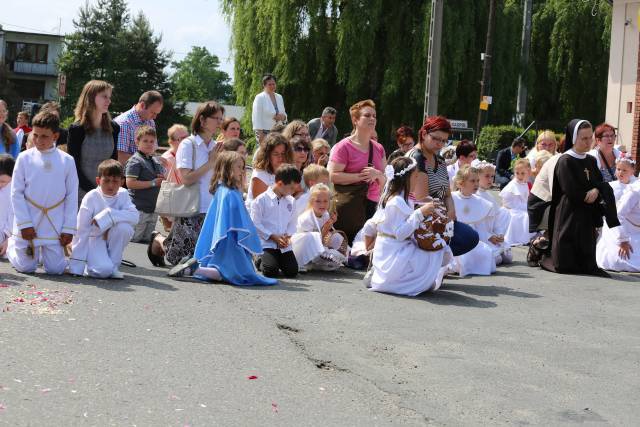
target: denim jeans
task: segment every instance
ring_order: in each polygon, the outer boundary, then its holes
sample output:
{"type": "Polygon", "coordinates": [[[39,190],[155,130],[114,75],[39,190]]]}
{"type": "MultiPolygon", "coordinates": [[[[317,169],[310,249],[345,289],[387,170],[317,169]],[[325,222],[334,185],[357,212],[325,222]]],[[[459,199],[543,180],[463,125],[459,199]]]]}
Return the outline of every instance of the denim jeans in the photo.
{"type": "Polygon", "coordinates": [[[454,235],[449,244],[451,250],[454,256],[460,256],[470,251],[476,247],[479,241],[479,235],[473,228],[466,224],[458,221],[454,221],[454,235]]]}

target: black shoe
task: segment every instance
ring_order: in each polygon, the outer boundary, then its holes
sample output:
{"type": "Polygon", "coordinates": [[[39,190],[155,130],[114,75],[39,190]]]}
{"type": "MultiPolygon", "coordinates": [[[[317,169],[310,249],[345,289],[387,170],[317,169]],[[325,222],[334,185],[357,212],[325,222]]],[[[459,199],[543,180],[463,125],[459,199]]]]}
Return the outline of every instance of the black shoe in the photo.
{"type": "Polygon", "coordinates": [[[197,264],[197,260],[194,258],[190,258],[183,262],[178,264],[169,270],[168,276],[173,277],[180,277],[189,276],[193,275],[194,268],[197,264]]]}
{"type": "Polygon", "coordinates": [[[598,268],[590,273],[591,275],[599,277],[607,278],[611,278],[611,275],[604,270],[598,268]]]}
{"type": "Polygon", "coordinates": [[[165,267],[166,265],[164,260],[164,256],[157,255],[153,253],[153,244],[157,235],[160,234],[156,231],[153,231],[151,235],[151,239],[148,245],[147,250],[147,254],[150,261],[154,266],[159,267],[165,267]]]}

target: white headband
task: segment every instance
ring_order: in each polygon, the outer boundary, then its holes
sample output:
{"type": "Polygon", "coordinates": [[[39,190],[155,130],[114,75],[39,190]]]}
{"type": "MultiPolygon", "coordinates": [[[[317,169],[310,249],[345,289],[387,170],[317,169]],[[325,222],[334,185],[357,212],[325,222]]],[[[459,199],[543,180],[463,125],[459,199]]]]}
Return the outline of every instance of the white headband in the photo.
{"type": "Polygon", "coordinates": [[[412,158],[408,158],[411,160],[411,164],[396,173],[392,165],[386,165],[384,173],[388,183],[396,177],[400,177],[405,175],[408,172],[415,168],[417,164],[416,160],[412,158]]]}

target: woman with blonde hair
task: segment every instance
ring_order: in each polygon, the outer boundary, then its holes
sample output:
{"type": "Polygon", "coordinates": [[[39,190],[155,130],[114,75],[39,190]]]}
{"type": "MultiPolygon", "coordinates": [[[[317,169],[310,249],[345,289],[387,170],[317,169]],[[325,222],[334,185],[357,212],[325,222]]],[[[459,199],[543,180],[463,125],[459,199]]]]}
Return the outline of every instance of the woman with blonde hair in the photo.
{"type": "Polygon", "coordinates": [[[113,87],[110,83],[100,80],[91,80],[85,84],[77,101],[74,113],[75,121],[68,129],[67,152],[74,158],[79,180],[79,193],[78,202],[80,202],[86,193],[96,188],[95,178],[97,174],[98,165],[109,158],[117,160],[117,142],[120,129],[119,125],[113,121],[109,112],[113,87]]]}
{"type": "Polygon", "coordinates": [[[553,155],[557,152],[558,146],[555,133],[551,130],[546,130],[541,133],[537,136],[535,147],[531,150],[529,152],[526,157],[530,162],[532,170],[535,168],[536,154],[542,151],[546,151],[553,155]]]}
{"type": "Polygon", "coordinates": [[[329,155],[331,148],[327,140],[322,138],[318,138],[311,141],[312,157],[312,162],[319,165],[326,167],[329,159],[329,155]]]}

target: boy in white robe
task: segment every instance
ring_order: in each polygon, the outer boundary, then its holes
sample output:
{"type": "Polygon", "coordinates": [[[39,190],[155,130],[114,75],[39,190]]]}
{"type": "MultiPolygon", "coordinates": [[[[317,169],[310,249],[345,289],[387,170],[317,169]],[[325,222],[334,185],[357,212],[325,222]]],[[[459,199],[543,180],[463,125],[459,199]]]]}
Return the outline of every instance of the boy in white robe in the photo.
{"type": "Polygon", "coordinates": [[[64,248],[71,242],[76,230],[76,223],[78,188],[78,179],[74,159],[69,155],[54,147],[59,135],[59,119],[56,114],[45,111],[37,114],[33,120],[32,131],[34,147],[22,152],[17,159],[12,179],[11,196],[14,213],[13,233],[8,246],[8,258],[14,268],[21,273],[34,273],[40,260],[46,273],[59,275],[63,273],[67,265],[64,248]]]}
{"type": "MultiPolygon", "coordinates": [[[[465,223],[478,231],[480,238],[478,245],[470,251],[460,256],[456,256],[450,264],[450,271],[457,272],[461,278],[471,274],[480,275],[489,275],[496,271],[496,256],[494,252],[494,248],[485,241],[488,227],[494,220],[495,212],[492,204],[480,197],[473,194],[479,189],[479,171],[475,168],[465,165],[455,174],[455,185],[459,189],[452,194],[458,221],[465,223]]],[[[502,243],[502,237],[498,236],[489,237],[497,244],[502,243]]]]}
{"type": "Polygon", "coordinates": [[[11,201],[11,182],[15,161],[11,155],[7,154],[0,154],[0,258],[6,258],[7,247],[13,224],[13,213],[11,201]]]}
{"type": "Polygon", "coordinates": [[[125,176],[120,162],[110,159],[102,162],[98,167],[97,188],[86,194],[82,201],[77,217],[78,231],[72,242],[72,253],[69,265],[69,273],[76,275],[85,275],[89,277],[123,279],[124,275],[119,270],[124,250],[134,233],[134,228],[139,218],[139,214],[127,191],[120,187],[125,176]]]}

